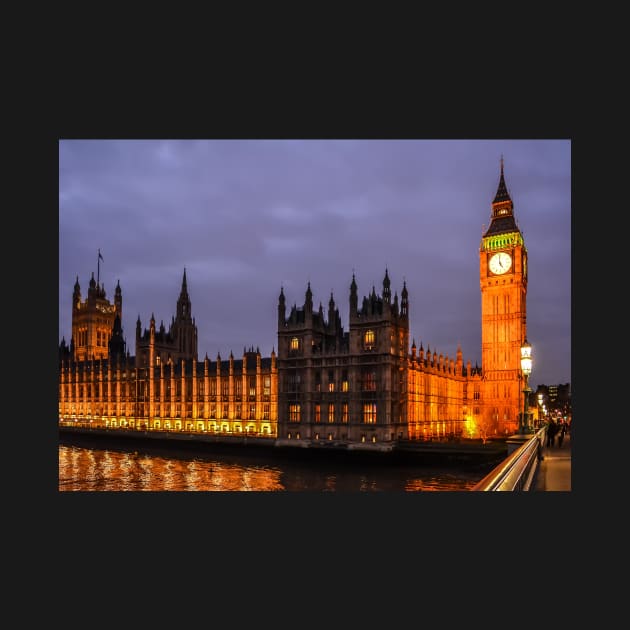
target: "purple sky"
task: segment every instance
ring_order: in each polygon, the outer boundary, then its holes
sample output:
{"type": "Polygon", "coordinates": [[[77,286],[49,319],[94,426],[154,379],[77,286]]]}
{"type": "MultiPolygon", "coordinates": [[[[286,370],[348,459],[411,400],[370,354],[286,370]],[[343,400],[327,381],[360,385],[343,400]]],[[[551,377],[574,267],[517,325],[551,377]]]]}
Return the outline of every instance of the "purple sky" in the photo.
{"type": "Polygon", "coordinates": [[[183,140],[63,140],[59,142],[59,338],[70,339],[72,287],[78,275],[84,300],[101,249],[100,278],[111,301],[118,279],[122,288],[124,333],[130,353],[135,355],[135,324],[139,314],[144,330],[152,314],[168,328],[176,309],[184,268],[199,336],[199,357],[240,357],[244,347],[259,347],[265,357],[277,346],[277,302],[283,285],[288,308],[302,305],[309,280],[315,309],[321,301],[326,314],[331,291],[347,332],[348,328],[348,298],[354,269],[360,301],[375,288],[380,295],[385,268],[389,271],[392,293],[400,293],[405,279],[409,293],[410,338],[453,359],[459,342],[466,362],[481,363],[479,248],[483,228],[488,226],[503,154],[506,183],[529,255],[529,284],[527,300],[527,332],[535,361],[529,385],[571,383],[571,140],[183,140]]]}

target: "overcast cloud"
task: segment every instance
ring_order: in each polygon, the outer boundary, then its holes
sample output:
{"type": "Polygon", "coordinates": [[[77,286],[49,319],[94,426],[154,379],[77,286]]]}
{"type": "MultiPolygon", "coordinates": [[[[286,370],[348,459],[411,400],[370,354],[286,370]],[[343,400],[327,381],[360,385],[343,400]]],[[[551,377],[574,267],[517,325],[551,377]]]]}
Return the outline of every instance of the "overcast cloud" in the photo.
{"type": "Polygon", "coordinates": [[[118,280],[122,288],[124,334],[130,354],[135,354],[135,324],[139,315],[144,330],[152,314],[168,328],[175,311],[185,267],[193,314],[199,331],[199,358],[240,357],[244,347],[258,347],[265,357],[277,346],[277,303],[281,286],[289,306],[302,305],[309,280],[316,310],[321,302],[326,314],[331,291],[347,332],[349,288],[354,270],[360,300],[374,288],[381,295],[385,268],[399,297],[405,279],[409,293],[410,338],[453,359],[459,343],[466,361],[481,365],[481,314],[479,278],[479,249],[483,228],[488,226],[503,154],[506,183],[530,258],[526,332],[535,356],[530,385],[571,382],[571,146],[569,140],[218,140],[88,140],[62,140],[59,144],[59,337],[70,341],[72,291],[77,275],[84,300],[92,272],[96,279],[98,248],[102,255],[100,278],[111,301],[118,280]]]}

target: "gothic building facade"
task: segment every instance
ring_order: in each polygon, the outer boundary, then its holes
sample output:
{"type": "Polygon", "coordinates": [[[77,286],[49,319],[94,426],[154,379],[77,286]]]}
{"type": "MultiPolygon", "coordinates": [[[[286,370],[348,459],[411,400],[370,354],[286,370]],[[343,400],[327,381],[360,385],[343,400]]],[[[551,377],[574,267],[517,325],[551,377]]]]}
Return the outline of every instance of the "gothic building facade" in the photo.
{"type": "Polygon", "coordinates": [[[482,367],[472,367],[459,346],[453,358],[410,341],[409,296],[406,283],[392,296],[389,272],[385,269],[380,295],[374,287],[360,302],[355,274],[349,285],[349,328],[345,332],[332,293],[325,316],[321,302],[315,311],[309,281],[302,305],[287,310],[284,288],[280,289],[277,324],[278,353],[265,358],[252,346],[239,358],[198,360],[197,331],[184,271],[180,294],[168,330],[152,316],[146,330],[137,317],[134,357],[127,350],[122,328],[122,292],[118,281],[113,303],[108,302],[104,288],[91,277],[87,299],[83,302],[77,277],[72,298],[72,337],[68,346],[63,338],[59,348],[59,422],[130,429],[261,436],[296,445],[345,444],[351,446],[392,444],[398,440],[505,435],[516,431],[524,394],[520,366],[520,348],[526,338],[527,249],[515,220],[513,203],[506,186],[502,160],[499,183],[491,208],[490,223],[481,240],[479,252],[481,303],[482,367]]]}
{"type": "MultiPolygon", "coordinates": [[[[69,347],[63,339],[60,346],[59,418],[63,422],[81,423],[85,426],[158,431],[185,431],[202,433],[245,434],[271,437],[277,435],[277,374],[275,353],[264,359],[257,348],[244,349],[242,358],[236,360],[231,352],[229,359],[197,360],[197,329],[192,313],[185,272],[174,318],[167,333],[162,324],[157,331],[154,315],[150,320],[149,329],[142,332],[139,317],[136,326],[136,356],[125,352],[125,344],[117,308],[121,308],[122,296],[119,283],[116,289],[115,305],[108,302],[103,288],[99,288],[98,299],[89,299],[73,312],[73,331],[93,330],[99,325],[104,312],[112,314],[115,320],[110,328],[110,353],[101,351],[99,344],[85,347],[84,341],[92,338],[88,334],[81,337],[82,345],[75,346],[72,339],[69,347]],[[75,315],[80,322],[75,326],[75,315]]],[[[73,300],[80,294],[77,280],[73,300]]]]}
{"type": "Polygon", "coordinates": [[[293,306],[287,318],[284,290],[280,292],[278,308],[278,363],[279,399],[278,436],[280,440],[296,440],[361,443],[389,443],[403,439],[429,439],[461,436],[466,428],[463,412],[466,408],[470,382],[476,381],[469,363],[464,369],[461,348],[454,359],[420,348],[419,354],[414,340],[409,353],[409,298],[406,283],[402,286],[400,302],[396,291],[392,300],[390,277],[386,268],[380,296],[374,288],[359,304],[356,279],[353,274],[349,294],[349,331],[344,332],[332,293],[329,300],[326,320],[321,303],[315,312],[309,282],[302,307],[293,306]]]}

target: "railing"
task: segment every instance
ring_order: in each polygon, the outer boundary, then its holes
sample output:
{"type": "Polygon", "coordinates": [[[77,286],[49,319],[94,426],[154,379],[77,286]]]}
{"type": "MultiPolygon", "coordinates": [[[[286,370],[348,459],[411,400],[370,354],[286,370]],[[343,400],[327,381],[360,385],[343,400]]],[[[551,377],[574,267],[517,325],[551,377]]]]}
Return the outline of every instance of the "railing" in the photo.
{"type": "Polygon", "coordinates": [[[471,491],[530,491],[541,459],[546,433],[546,426],[539,430],[528,440],[491,471],[473,487],[471,491]]]}

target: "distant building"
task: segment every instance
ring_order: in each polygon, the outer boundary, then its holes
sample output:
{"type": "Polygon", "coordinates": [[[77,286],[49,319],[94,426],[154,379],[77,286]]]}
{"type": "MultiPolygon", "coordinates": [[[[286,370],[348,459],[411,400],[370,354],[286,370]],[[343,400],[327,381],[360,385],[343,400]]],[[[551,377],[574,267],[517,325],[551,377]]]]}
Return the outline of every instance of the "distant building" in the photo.
{"type": "Polygon", "coordinates": [[[539,402],[545,406],[548,414],[555,415],[567,416],[571,414],[571,388],[569,383],[557,384],[551,385],[539,384],[536,390],[534,403],[539,402]]]}

